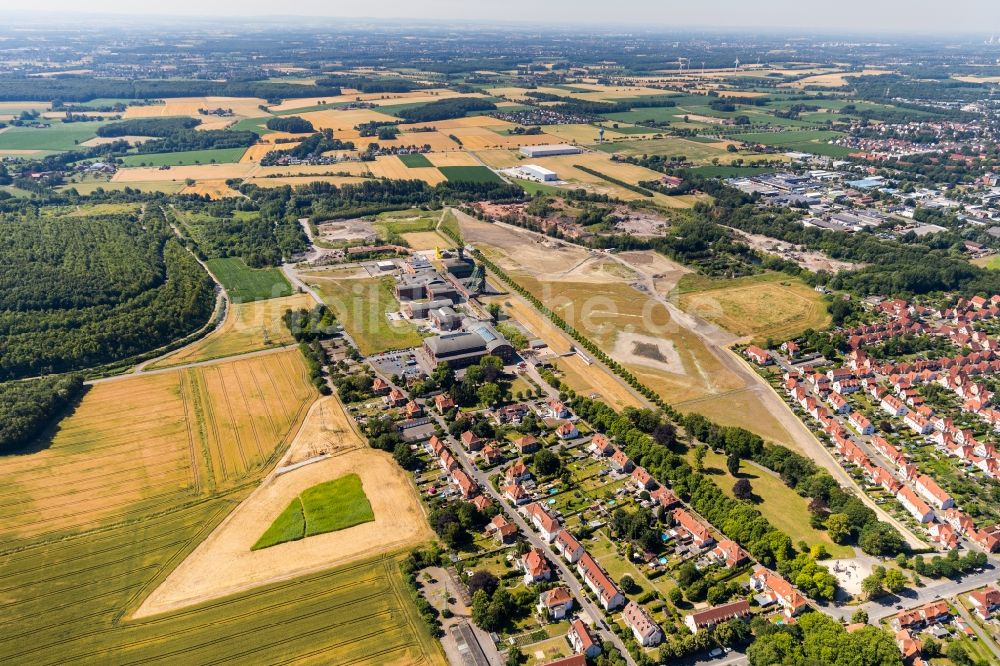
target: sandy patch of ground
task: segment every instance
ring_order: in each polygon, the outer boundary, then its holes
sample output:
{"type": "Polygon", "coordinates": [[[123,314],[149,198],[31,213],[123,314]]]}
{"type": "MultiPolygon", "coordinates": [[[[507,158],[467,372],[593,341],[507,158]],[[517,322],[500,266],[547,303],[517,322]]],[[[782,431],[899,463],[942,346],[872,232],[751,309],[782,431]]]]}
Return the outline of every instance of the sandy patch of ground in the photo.
{"type": "Polygon", "coordinates": [[[681,278],[686,274],[693,272],[690,268],[677,263],[654,251],[635,251],[619,253],[617,257],[630,264],[638,270],[650,276],[658,293],[665,295],[674,289],[681,278]]]}
{"type": "Polygon", "coordinates": [[[872,568],[875,563],[868,558],[857,557],[848,559],[832,559],[824,561],[823,565],[837,578],[840,588],[852,595],[861,595],[861,581],[872,573],[872,568]]]}
{"type": "Polygon", "coordinates": [[[675,374],[685,374],[683,363],[673,341],[629,332],[621,332],[616,339],[612,356],[619,361],[627,364],[640,365],[675,374]]]}
{"type": "Polygon", "coordinates": [[[842,72],[821,74],[807,77],[787,84],[780,84],[779,87],[805,88],[807,86],[815,86],[836,88],[847,85],[846,77],[874,76],[893,73],[892,70],[876,69],[866,69],[859,72],[842,72]]]}
{"type": "Polygon", "coordinates": [[[732,229],[740,238],[756,250],[779,256],[785,259],[793,261],[801,267],[816,273],[821,270],[833,273],[858,269],[862,265],[860,264],[833,259],[821,252],[815,251],[763,235],[750,234],[738,229],[732,229]]]}
{"type": "Polygon", "coordinates": [[[451,248],[456,244],[435,231],[429,231],[425,232],[411,232],[400,235],[407,243],[411,249],[419,251],[422,250],[435,250],[439,248],[451,248]]]}
{"type": "Polygon", "coordinates": [[[145,617],[336,566],[434,538],[410,480],[388,454],[366,448],[352,428],[337,398],[331,396],[315,402],[282,465],[310,458],[318,452],[332,453],[331,457],[278,476],[273,473],[143,602],[134,617],[145,617]],[[376,520],[339,531],[310,537],[257,551],[249,549],[290,502],[305,489],[351,473],[359,474],[376,520]]]}

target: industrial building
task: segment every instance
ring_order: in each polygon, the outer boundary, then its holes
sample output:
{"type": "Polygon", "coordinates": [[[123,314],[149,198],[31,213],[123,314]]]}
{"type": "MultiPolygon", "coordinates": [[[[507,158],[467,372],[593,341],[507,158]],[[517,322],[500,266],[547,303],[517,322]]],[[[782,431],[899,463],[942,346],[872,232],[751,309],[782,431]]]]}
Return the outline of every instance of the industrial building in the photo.
{"type": "Polygon", "coordinates": [[[550,144],[546,145],[526,146],[520,148],[520,153],[525,156],[530,158],[547,157],[565,155],[579,154],[584,151],[579,147],[567,144],[550,144]]]}
{"type": "Polygon", "coordinates": [[[530,164],[516,167],[510,170],[513,176],[537,182],[553,182],[558,180],[557,174],[550,170],[537,165],[530,164]]]}
{"type": "Polygon", "coordinates": [[[454,368],[462,368],[476,363],[483,357],[488,355],[499,356],[506,364],[514,357],[515,351],[511,343],[487,323],[473,320],[464,320],[463,325],[464,331],[431,337],[424,340],[423,349],[433,365],[444,362],[454,368]]]}

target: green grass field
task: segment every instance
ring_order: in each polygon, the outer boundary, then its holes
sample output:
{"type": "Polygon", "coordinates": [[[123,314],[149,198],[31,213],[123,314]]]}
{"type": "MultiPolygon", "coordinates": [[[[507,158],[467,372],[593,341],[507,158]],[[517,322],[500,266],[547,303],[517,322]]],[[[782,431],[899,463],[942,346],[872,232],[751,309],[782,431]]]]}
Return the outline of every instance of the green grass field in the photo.
{"type": "Polygon", "coordinates": [[[292,287],[279,268],[271,268],[255,269],[247,267],[241,257],[211,259],[206,262],[212,272],[226,289],[233,302],[246,302],[288,296],[294,292],[292,287]]]}
{"type": "MultiPolygon", "coordinates": [[[[852,548],[835,544],[826,532],[811,527],[807,500],[783,483],[779,477],[747,461],[741,463],[740,475],[750,481],[754,494],[762,500],[755,505],[774,526],[789,535],[795,544],[804,539],[809,545],[822,544],[833,557],[850,557],[854,555],[852,548]]],[[[737,479],[730,475],[726,467],[726,458],[722,455],[710,451],[705,460],[705,467],[708,474],[724,493],[732,497],[732,489],[737,479]]]]}
{"type": "Polygon", "coordinates": [[[423,338],[409,321],[390,321],[385,314],[398,311],[400,307],[394,293],[394,280],[390,277],[381,278],[317,279],[323,273],[303,274],[306,281],[315,286],[326,304],[333,309],[338,320],[357,344],[362,354],[369,355],[390,350],[410,348],[422,344],[423,338]]]}
{"type": "Polygon", "coordinates": [[[594,147],[608,153],[620,153],[632,156],[652,155],[675,156],[683,156],[694,162],[710,162],[712,158],[721,158],[727,155],[726,149],[703,141],[692,141],[675,137],[665,137],[660,139],[615,142],[598,145],[594,147]]]}
{"type": "Polygon", "coordinates": [[[731,139],[752,143],[757,143],[780,147],[788,151],[795,151],[808,152],[838,158],[846,157],[853,151],[845,147],[826,143],[830,140],[842,136],[840,132],[820,130],[803,130],[801,131],[767,132],[732,135],[731,139]]]}
{"type": "Polygon", "coordinates": [[[229,129],[233,131],[253,131],[259,135],[263,135],[273,133],[273,131],[264,126],[270,116],[252,118],[245,118],[240,120],[230,127],[229,129]]]}
{"type": "Polygon", "coordinates": [[[77,145],[95,137],[97,128],[107,123],[101,122],[86,122],[62,123],[58,121],[46,121],[53,123],[49,128],[11,127],[0,134],[0,150],[36,150],[52,152],[67,151],[75,149],[77,145]]]}
{"type": "Polygon", "coordinates": [[[704,177],[723,178],[730,178],[756,175],[774,172],[778,170],[776,167],[756,166],[745,167],[729,166],[716,166],[708,165],[693,168],[690,172],[704,177]]]}
{"type": "Polygon", "coordinates": [[[229,148],[227,149],[214,149],[168,153],[156,153],[129,155],[121,159],[123,164],[130,167],[141,166],[174,166],[217,163],[231,163],[238,162],[246,150],[245,148],[229,148]]]}
{"type": "Polygon", "coordinates": [[[439,169],[449,181],[458,182],[491,183],[498,183],[503,181],[495,173],[486,167],[480,166],[453,166],[451,167],[440,167],[439,169]]]}
{"type": "Polygon", "coordinates": [[[433,164],[428,160],[426,156],[420,153],[409,153],[411,154],[399,155],[398,157],[407,167],[412,168],[433,167],[433,164]]]}
{"type": "Polygon", "coordinates": [[[360,479],[356,474],[349,474],[341,478],[311,487],[290,503],[251,549],[257,550],[307,537],[336,531],[375,520],[369,501],[364,493],[360,479]]]}

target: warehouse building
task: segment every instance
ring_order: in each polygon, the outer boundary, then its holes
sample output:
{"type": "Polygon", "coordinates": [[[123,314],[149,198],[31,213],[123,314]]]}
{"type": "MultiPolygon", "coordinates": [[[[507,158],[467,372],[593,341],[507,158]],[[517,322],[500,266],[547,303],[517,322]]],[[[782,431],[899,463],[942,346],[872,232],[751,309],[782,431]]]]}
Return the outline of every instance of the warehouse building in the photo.
{"type": "Polygon", "coordinates": [[[565,155],[579,154],[583,152],[581,148],[567,144],[550,144],[546,145],[526,146],[520,148],[520,153],[529,158],[547,157],[565,155]]]}
{"type": "Polygon", "coordinates": [[[513,176],[536,182],[553,182],[558,180],[558,175],[554,172],[541,166],[531,164],[519,166],[511,170],[513,176]]]}

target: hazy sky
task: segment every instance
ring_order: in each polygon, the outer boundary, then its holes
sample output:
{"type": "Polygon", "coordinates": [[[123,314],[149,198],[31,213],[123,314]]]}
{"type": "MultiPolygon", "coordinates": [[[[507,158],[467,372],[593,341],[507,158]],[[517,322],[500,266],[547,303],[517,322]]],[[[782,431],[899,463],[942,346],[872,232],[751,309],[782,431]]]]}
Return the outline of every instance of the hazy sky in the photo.
{"type": "MultiPolygon", "coordinates": [[[[377,0],[371,1],[311,0],[277,3],[272,0],[174,0],[151,3],[134,0],[47,0],[36,7],[45,11],[84,13],[116,13],[152,16],[159,14],[205,16],[227,15],[241,17],[272,15],[281,12],[304,16],[319,16],[392,19],[421,18],[427,19],[535,21],[548,24],[599,23],[681,27],[760,28],[806,28],[876,32],[920,31],[925,32],[970,32],[988,37],[993,31],[1000,36],[1000,0],[610,0],[377,0]]],[[[21,0],[0,0],[0,12],[35,9],[21,0]]]]}

